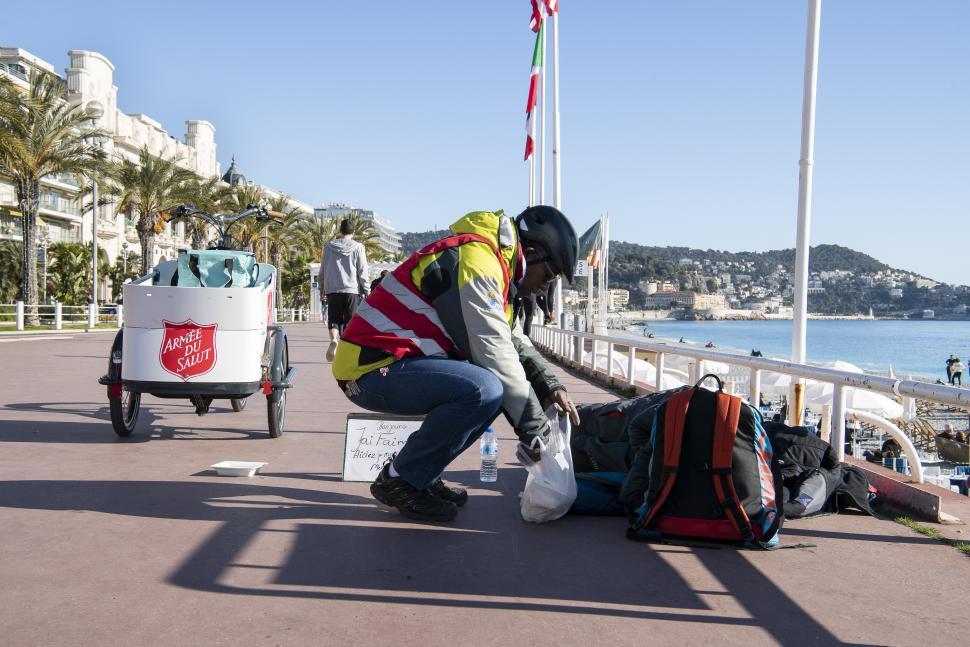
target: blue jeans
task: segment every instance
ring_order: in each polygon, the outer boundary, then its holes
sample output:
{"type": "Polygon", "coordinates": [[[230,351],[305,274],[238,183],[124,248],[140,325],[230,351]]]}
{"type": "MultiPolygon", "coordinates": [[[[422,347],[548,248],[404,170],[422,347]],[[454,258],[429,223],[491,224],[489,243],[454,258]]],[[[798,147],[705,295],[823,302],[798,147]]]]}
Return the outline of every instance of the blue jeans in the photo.
{"type": "Polygon", "coordinates": [[[454,459],[477,440],[498,414],[503,396],[503,387],[498,378],[488,370],[466,362],[444,358],[415,357],[400,360],[383,369],[373,370],[356,380],[361,392],[348,398],[356,405],[375,412],[403,415],[426,415],[425,420],[419,429],[411,435],[393,462],[394,468],[403,479],[418,489],[428,488],[454,459]]]}

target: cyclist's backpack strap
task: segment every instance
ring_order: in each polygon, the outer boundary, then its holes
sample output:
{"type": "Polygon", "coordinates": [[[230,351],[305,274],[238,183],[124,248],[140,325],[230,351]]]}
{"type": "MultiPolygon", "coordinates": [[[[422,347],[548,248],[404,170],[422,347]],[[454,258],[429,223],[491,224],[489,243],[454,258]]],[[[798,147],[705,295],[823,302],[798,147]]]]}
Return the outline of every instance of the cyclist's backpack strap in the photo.
{"type": "Polygon", "coordinates": [[[691,388],[671,395],[666,404],[663,443],[663,482],[659,493],[654,501],[650,502],[650,507],[639,528],[648,528],[668,497],[675,483],[681,456],[682,442],[687,411],[695,389],[691,388]]]}
{"type": "Polygon", "coordinates": [[[712,469],[714,490],[727,518],[745,541],[751,541],[755,538],[751,523],[740,501],[734,485],[733,476],[733,454],[741,407],[741,399],[719,391],[715,395],[715,414],[714,437],[712,455],[712,469]]]}

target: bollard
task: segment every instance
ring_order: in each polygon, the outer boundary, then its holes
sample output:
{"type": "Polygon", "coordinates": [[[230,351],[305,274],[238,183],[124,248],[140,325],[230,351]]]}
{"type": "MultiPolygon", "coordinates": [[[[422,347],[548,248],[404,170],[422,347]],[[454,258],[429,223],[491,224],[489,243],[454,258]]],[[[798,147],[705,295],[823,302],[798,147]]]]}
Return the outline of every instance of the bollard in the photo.
{"type": "Polygon", "coordinates": [[[97,305],[93,303],[88,303],[88,328],[91,329],[95,328],[97,323],[97,305]]]}
{"type": "Polygon", "coordinates": [[[24,303],[21,301],[16,301],[16,330],[24,330],[24,303]]]}
{"type": "Polygon", "coordinates": [[[761,370],[759,369],[751,368],[749,376],[749,402],[754,406],[760,410],[761,382],[761,370]]]}
{"type": "Polygon", "coordinates": [[[846,394],[844,385],[836,383],[833,390],[832,412],[831,423],[831,437],[830,444],[836,453],[838,462],[844,461],[844,445],[846,410],[846,394]]]}
{"type": "Polygon", "coordinates": [[[636,354],[637,350],[633,345],[628,346],[628,353],[627,380],[629,386],[635,386],[635,368],[636,354]]]}
{"type": "Polygon", "coordinates": [[[116,324],[118,328],[123,328],[123,306],[120,304],[116,306],[116,324]]]}
{"type": "Polygon", "coordinates": [[[54,302],[54,324],[55,330],[61,330],[63,326],[63,321],[62,304],[59,302],[54,302]]]}
{"type": "Polygon", "coordinates": [[[665,369],[665,354],[659,351],[656,355],[656,380],[655,387],[657,391],[663,390],[663,377],[665,369]]]}

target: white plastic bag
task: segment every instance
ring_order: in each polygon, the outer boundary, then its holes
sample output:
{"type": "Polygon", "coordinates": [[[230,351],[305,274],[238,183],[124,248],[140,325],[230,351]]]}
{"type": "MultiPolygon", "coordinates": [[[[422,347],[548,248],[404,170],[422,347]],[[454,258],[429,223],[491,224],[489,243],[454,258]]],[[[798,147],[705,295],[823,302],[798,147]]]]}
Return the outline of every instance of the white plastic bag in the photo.
{"type": "Polygon", "coordinates": [[[552,428],[547,444],[542,445],[540,440],[540,460],[533,463],[520,445],[517,456],[529,472],[520,503],[521,514],[524,520],[529,522],[542,523],[556,520],[567,513],[578,495],[570,446],[570,424],[568,416],[560,417],[553,411],[549,416],[552,428]]]}

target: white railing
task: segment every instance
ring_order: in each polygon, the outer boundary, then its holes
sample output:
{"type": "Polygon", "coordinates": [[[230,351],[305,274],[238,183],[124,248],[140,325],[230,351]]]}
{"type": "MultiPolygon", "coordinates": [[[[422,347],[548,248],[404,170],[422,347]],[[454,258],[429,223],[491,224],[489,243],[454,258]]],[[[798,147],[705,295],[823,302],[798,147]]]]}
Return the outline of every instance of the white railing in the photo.
{"type": "Polygon", "coordinates": [[[321,321],[321,317],[319,313],[312,313],[309,308],[279,308],[275,310],[275,320],[280,323],[321,321]]]}
{"type": "MultiPolygon", "coordinates": [[[[50,304],[40,304],[36,306],[40,327],[60,330],[65,327],[74,328],[82,327],[91,329],[100,326],[113,325],[120,328],[123,324],[123,306],[114,304],[97,306],[90,304],[73,306],[55,302],[50,304]]],[[[0,304],[0,330],[12,328],[19,331],[24,330],[26,326],[26,316],[29,309],[22,301],[11,304],[0,304]]]]}
{"type": "Polygon", "coordinates": [[[748,401],[757,404],[761,399],[761,372],[777,373],[833,385],[830,428],[831,443],[840,460],[844,460],[844,441],[845,421],[847,417],[865,421],[878,426],[899,442],[911,465],[913,481],[923,483],[922,463],[912,441],[890,421],[872,414],[846,408],[846,388],[865,389],[890,396],[903,397],[905,410],[908,399],[918,399],[970,409],[970,390],[908,379],[904,380],[845,371],[779,360],[654,341],[641,341],[567,330],[545,326],[533,326],[530,335],[536,345],[562,359],[584,367],[587,344],[591,347],[590,369],[610,379],[614,378],[614,348],[627,348],[627,364],[622,376],[628,385],[644,387],[650,390],[662,390],[665,371],[666,356],[681,356],[695,361],[688,364],[687,383],[695,383],[704,373],[702,363],[706,360],[749,369],[748,401]],[[644,383],[636,380],[636,350],[655,353],[655,373],[653,383],[644,383]],[[597,358],[603,344],[606,348],[606,369],[597,368],[597,358]]]}

